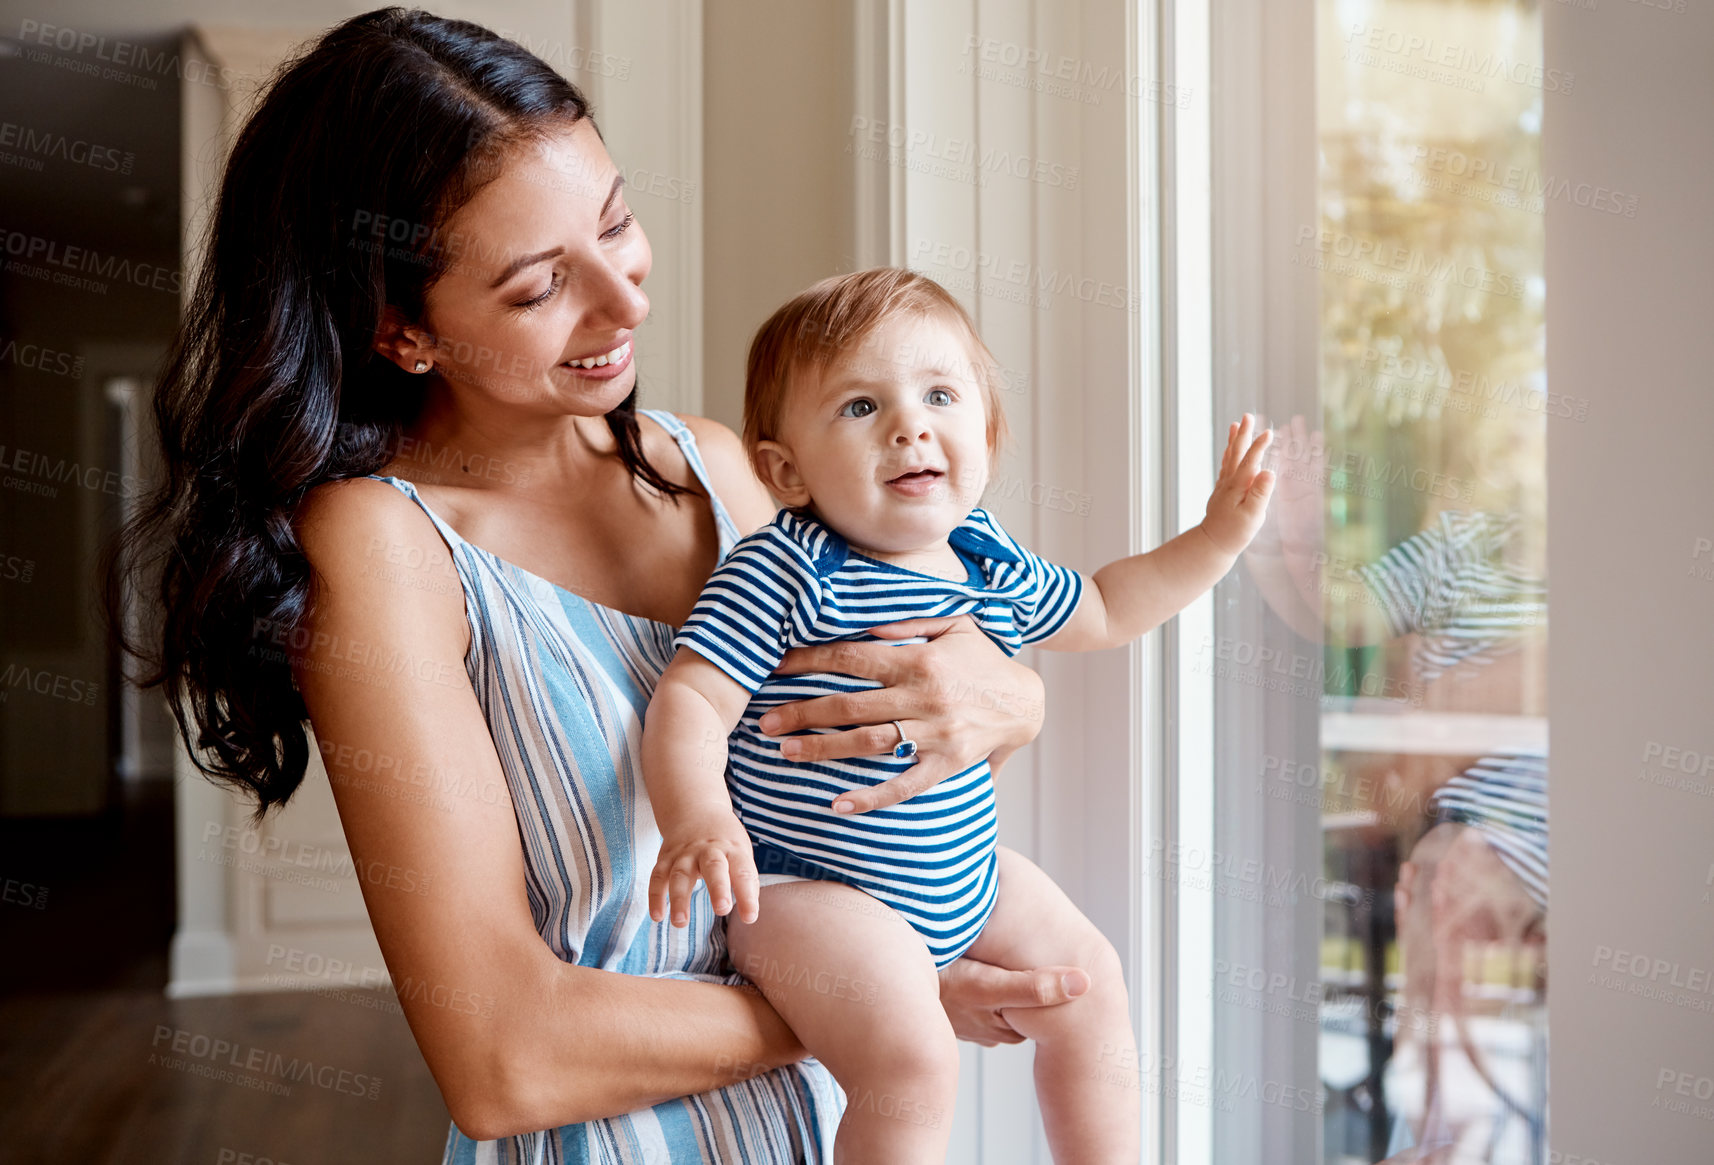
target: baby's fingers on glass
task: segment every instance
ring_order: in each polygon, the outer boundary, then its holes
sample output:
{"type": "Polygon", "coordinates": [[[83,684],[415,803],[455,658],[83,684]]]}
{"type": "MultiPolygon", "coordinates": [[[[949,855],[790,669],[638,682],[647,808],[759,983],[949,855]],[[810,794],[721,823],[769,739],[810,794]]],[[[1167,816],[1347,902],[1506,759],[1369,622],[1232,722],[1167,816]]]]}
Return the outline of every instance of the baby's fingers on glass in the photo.
{"type": "Polygon", "coordinates": [[[1246,479],[1254,475],[1259,467],[1262,456],[1272,442],[1273,430],[1265,428],[1251,441],[1239,466],[1239,474],[1246,479]]]}
{"type": "Polygon", "coordinates": [[[1235,444],[1238,455],[1234,460],[1234,465],[1242,455],[1243,450],[1248,446],[1253,426],[1253,415],[1247,412],[1240,419],[1235,437],[1235,444]]]}
{"type": "Polygon", "coordinates": [[[1241,421],[1232,423],[1226,451],[1219,476],[1223,478],[1230,475],[1235,469],[1243,453],[1243,425],[1241,421]]]}

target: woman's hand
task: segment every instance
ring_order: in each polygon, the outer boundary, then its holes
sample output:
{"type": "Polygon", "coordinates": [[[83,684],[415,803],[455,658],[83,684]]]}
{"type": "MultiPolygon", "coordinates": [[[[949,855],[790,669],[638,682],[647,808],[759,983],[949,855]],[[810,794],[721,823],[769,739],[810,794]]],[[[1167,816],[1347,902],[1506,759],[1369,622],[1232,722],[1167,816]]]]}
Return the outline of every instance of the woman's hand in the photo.
{"type": "Polygon", "coordinates": [[[1024,1039],[1001,1015],[1002,1009],[1059,1005],[1086,992],[1091,984],[1087,973],[1076,966],[1046,967],[1014,971],[964,957],[953,962],[939,972],[941,1002],[958,1039],[991,1047],[1001,1043],[1016,1044],[1024,1039]]]}
{"type": "Polygon", "coordinates": [[[996,770],[1010,754],[1034,738],[1040,728],[1044,704],[1041,677],[1009,657],[966,615],[950,619],[918,619],[873,628],[869,633],[883,640],[928,636],[929,643],[896,645],[850,641],[794,648],[785,655],[776,674],[837,673],[877,680],[883,688],[829,695],[780,705],[761,717],[762,731],[773,737],[815,727],[863,726],[840,732],[795,736],[781,743],[783,757],[806,762],[889,754],[899,739],[895,719],[918,745],[917,763],[901,775],[872,788],[841,794],[835,811],[861,813],[907,800],[986,757],[996,770]]]}

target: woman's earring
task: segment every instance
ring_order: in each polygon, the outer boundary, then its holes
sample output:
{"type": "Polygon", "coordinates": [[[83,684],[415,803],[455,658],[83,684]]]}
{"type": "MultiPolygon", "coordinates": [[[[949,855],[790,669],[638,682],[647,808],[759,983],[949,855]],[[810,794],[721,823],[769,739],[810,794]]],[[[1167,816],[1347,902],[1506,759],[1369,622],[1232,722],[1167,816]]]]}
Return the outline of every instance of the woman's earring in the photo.
{"type": "Polygon", "coordinates": [[[414,370],[418,374],[425,372],[429,366],[427,362],[422,360],[415,361],[414,370]]]}

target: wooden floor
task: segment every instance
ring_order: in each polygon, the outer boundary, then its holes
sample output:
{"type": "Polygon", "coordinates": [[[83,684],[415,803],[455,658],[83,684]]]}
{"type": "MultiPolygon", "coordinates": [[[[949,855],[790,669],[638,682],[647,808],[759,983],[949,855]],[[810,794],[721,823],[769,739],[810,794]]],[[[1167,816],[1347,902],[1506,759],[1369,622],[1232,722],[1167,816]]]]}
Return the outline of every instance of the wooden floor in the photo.
{"type": "Polygon", "coordinates": [[[447,1112],[402,1017],[339,998],[303,992],[169,1001],[156,989],[56,994],[12,994],[0,1002],[0,1163],[165,1165],[272,1161],[276,1165],[438,1162],[448,1126],[447,1112]]]}
{"type": "Polygon", "coordinates": [[[166,999],[167,945],[173,930],[172,804],[170,783],[134,789],[111,813],[88,819],[36,820],[0,819],[0,878],[15,884],[0,900],[0,1163],[180,1165],[377,1165],[439,1161],[450,1119],[391,993],[354,993],[351,998],[292,992],[174,1001],[166,999]]]}

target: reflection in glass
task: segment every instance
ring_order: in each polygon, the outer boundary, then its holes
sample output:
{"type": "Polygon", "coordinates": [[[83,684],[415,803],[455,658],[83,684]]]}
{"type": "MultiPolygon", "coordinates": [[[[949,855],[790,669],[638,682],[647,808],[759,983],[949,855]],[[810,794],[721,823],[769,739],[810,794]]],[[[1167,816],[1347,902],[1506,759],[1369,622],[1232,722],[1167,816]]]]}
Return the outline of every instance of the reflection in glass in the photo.
{"type": "Polygon", "coordinates": [[[1320,287],[1320,417],[1280,421],[1280,483],[1268,528],[1246,559],[1249,576],[1273,613],[1321,651],[1320,769],[1307,775],[1264,763],[1263,782],[1290,784],[1295,802],[1319,809],[1326,885],[1342,888],[1296,906],[1322,912],[1319,1066],[1325,1163],[1433,1161],[1541,1164],[1546,1161],[1546,1006],[1547,844],[1545,500],[1545,425],[1581,422],[1579,403],[1548,395],[1543,363],[1543,212],[1546,201],[1571,198],[1571,187],[1539,169],[1543,94],[1571,84],[1543,67],[1539,7],[1513,0],[1317,0],[1318,226],[1298,231],[1293,261],[1316,269],[1320,287]]]}

